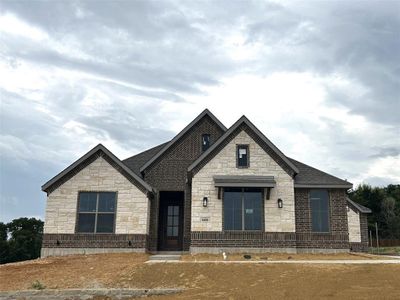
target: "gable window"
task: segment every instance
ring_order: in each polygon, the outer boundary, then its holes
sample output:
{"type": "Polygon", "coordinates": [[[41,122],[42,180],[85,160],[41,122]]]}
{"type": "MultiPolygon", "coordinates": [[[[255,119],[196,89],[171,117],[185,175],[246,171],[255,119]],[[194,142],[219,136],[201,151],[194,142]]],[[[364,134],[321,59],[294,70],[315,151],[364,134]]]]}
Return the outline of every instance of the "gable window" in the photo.
{"type": "Polygon", "coordinates": [[[329,232],[329,194],[327,190],[310,190],[310,202],[312,221],[312,232],[329,232]]]}
{"type": "Polygon", "coordinates": [[[78,209],[77,232],[80,233],[114,233],[114,225],[116,206],[116,192],[79,192],[78,209]]]}
{"type": "Polygon", "coordinates": [[[262,221],[263,203],[262,190],[255,188],[224,188],[223,208],[224,218],[224,230],[236,230],[240,231],[249,230],[262,230],[262,221]]]}
{"type": "Polygon", "coordinates": [[[205,151],[209,148],[210,144],[210,134],[203,134],[202,137],[202,149],[203,153],[205,151]]]}
{"type": "Polygon", "coordinates": [[[237,145],[237,154],[236,152],[237,160],[237,167],[241,168],[245,168],[249,167],[249,146],[247,145],[237,145]]]}

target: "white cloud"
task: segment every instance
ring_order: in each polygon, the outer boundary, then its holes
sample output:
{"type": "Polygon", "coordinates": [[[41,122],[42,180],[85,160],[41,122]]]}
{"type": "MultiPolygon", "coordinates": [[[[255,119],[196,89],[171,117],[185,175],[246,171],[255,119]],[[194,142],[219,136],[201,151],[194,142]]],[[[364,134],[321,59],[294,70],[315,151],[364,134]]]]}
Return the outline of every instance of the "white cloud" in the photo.
{"type": "Polygon", "coordinates": [[[390,182],[396,184],[400,184],[400,155],[393,157],[389,157],[379,158],[373,161],[368,168],[365,174],[361,175],[358,181],[362,182],[366,181],[368,184],[368,178],[374,177],[378,177],[385,178],[390,182]]]}
{"type": "Polygon", "coordinates": [[[14,15],[9,13],[0,15],[0,32],[13,35],[19,36],[23,38],[30,39],[37,41],[42,41],[48,37],[47,33],[40,29],[29,24],[18,18],[14,15]]]}

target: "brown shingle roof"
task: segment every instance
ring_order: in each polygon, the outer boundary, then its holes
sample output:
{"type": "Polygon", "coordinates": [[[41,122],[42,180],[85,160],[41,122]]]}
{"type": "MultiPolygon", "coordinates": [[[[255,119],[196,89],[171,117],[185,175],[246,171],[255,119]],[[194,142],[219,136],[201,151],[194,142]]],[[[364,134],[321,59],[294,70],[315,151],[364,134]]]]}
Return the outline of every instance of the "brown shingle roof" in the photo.
{"type": "Polygon", "coordinates": [[[128,158],[123,160],[122,162],[126,165],[134,172],[141,177],[140,168],[153,157],[165,146],[170,142],[165,142],[167,143],[164,143],[144,151],[140,153],[128,158]]]}
{"type": "MultiPolygon", "coordinates": [[[[299,172],[295,178],[295,187],[336,187],[351,188],[352,184],[349,182],[341,179],[315,168],[293,159],[288,157],[289,160],[298,168],[299,172]]],[[[134,172],[141,177],[140,171],[140,167],[143,165],[161,150],[168,142],[166,142],[126,159],[122,161],[125,164],[134,172]]]]}
{"type": "Polygon", "coordinates": [[[334,188],[335,187],[352,188],[352,183],[341,179],[298,161],[291,158],[289,159],[292,163],[296,165],[299,171],[295,178],[295,187],[330,187],[334,188]]]}
{"type": "Polygon", "coordinates": [[[347,197],[346,199],[349,205],[356,209],[357,210],[361,213],[372,213],[371,209],[368,208],[360,204],[353,201],[349,198],[347,197]]]}

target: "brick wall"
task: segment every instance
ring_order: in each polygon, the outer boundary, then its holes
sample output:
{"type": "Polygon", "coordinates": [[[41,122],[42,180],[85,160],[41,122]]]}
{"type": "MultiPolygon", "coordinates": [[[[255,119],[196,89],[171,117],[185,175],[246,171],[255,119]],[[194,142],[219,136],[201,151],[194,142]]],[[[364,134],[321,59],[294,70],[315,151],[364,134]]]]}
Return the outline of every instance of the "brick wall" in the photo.
{"type": "MultiPolygon", "coordinates": [[[[184,210],[184,250],[188,250],[190,243],[190,237],[191,217],[190,213],[191,205],[191,200],[190,189],[187,184],[187,169],[192,162],[202,154],[201,141],[202,134],[210,134],[211,143],[213,143],[223,134],[223,130],[209,117],[205,116],[173,146],[150,166],[145,170],[144,175],[146,181],[154,188],[158,191],[185,191],[184,210]]],[[[157,197],[151,202],[150,231],[149,250],[153,251],[157,250],[158,221],[159,209],[159,197],[157,197]]]]}
{"type": "Polygon", "coordinates": [[[148,239],[146,234],[44,234],[43,237],[42,248],[138,248],[145,249],[147,246],[147,241],[148,239]]]}
{"type": "Polygon", "coordinates": [[[293,232],[245,232],[223,231],[218,232],[208,231],[193,231],[191,234],[191,247],[214,247],[223,249],[224,248],[236,247],[243,248],[296,248],[296,234],[293,232]]]}
{"type": "Polygon", "coordinates": [[[330,233],[312,233],[311,213],[309,195],[309,189],[295,189],[296,227],[297,248],[314,248],[337,249],[349,249],[347,213],[346,195],[345,190],[339,189],[329,189],[330,207],[330,233]]]}

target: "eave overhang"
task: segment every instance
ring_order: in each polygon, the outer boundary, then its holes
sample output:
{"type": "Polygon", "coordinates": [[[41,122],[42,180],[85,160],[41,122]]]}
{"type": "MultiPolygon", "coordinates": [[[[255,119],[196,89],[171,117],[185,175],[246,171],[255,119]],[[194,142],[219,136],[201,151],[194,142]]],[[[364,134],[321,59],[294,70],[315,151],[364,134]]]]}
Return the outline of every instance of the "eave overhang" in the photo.
{"type": "Polygon", "coordinates": [[[351,184],[342,184],[338,185],[332,184],[296,184],[295,182],[294,187],[295,188],[309,188],[313,189],[326,188],[330,188],[335,189],[333,188],[342,189],[350,189],[354,186],[351,184]]]}

